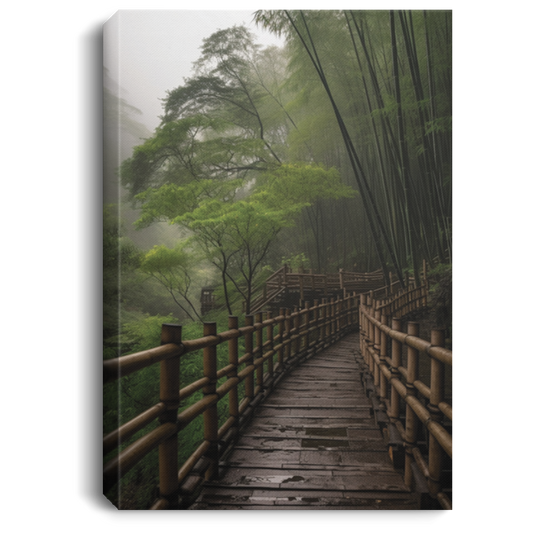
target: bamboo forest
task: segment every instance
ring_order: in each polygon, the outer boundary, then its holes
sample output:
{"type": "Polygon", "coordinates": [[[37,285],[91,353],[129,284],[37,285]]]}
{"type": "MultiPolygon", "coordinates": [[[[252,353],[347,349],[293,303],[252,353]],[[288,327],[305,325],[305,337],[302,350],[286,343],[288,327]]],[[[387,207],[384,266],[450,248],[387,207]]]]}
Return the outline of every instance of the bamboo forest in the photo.
{"type": "MultiPolygon", "coordinates": [[[[160,346],[162,324],[181,324],[183,340],[202,338],[205,323],[217,323],[220,332],[228,328],[228,315],[243,325],[247,316],[256,312],[260,295],[266,295],[266,282],[278,271],[319,275],[376,274],[376,288],[397,282],[399,290],[429,280],[429,302],[421,320],[443,329],[446,349],[451,348],[452,182],[452,12],[444,10],[412,11],[259,10],[253,13],[252,25],[278,38],[280,46],[259,44],[251,25],[224,26],[203,39],[187,78],[166,90],[157,127],[150,132],[135,106],[104,83],[104,181],[112,192],[104,203],[104,339],[104,362],[160,346]]],[[[159,368],[156,364],[104,385],[104,435],[159,402],[159,368]]],[[[120,509],[148,509],[158,492],[157,447],[104,493],[120,509]]],[[[196,418],[179,435],[179,463],[180,467],[204,439],[202,421],[196,418]]],[[[181,356],[179,379],[182,388],[203,377],[200,349],[181,356]]],[[[192,405],[199,397],[195,393],[181,402],[180,409],[192,405]]],[[[159,423],[155,419],[136,435],[147,435],[159,423]]],[[[286,306],[303,308],[303,288],[300,284],[300,298],[286,306]]],[[[227,346],[220,344],[216,357],[227,360],[227,346]]],[[[231,411],[231,405],[219,403],[218,416],[231,411]]],[[[128,448],[134,438],[121,440],[119,449],[128,448]]],[[[114,459],[117,450],[105,453],[104,462],[114,459]]]]}

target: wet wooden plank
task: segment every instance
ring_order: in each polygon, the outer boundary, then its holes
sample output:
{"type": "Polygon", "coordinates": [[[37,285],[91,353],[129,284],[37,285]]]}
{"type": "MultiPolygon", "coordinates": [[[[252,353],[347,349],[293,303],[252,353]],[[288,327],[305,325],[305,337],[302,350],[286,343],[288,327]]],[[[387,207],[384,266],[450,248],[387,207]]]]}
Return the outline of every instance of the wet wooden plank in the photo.
{"type": "Polygon", "coordinates": [[[416,509],[419,501],[408,492],[399,473],[395,471],[388,455],[385,443],[371,411],[371,406],[362,385],[360,359],[357,352],[358,338],[354,333],[304,363],[282,382],[257,409],[250,424],[241,431],[241,435],[230,456],[220,463],[220,480],[213,480],[205,485],[199,498],[191,509],[295,510],[358,509],[416,509]]]}
{"type": "Polygon", "coordinates": [[[386,472],[375,471],[370,474],[358,471],[347,472],[343,470],[270,469],[262,468],[252,469],[248,468],[240,470],[232,469],[217,483],[215,487],[252,488],[261,488],[271,490],[277,489],[306,490],[349,490],[366,491],[385,490],[406,492],[406,488],[397,475],[386,472]]]}
{"type": "MultiPolygon", "coordinates": [[[[374,419],[370,412],[359,412],[356,417],[350,418],[336,417],[290,417],[292,416],[279,417],[280,427],[322,427],[326,428],[331,427],[344,427],[356,424],[363,419],[367,419],[373,421],[374,419]]],[[[272,415],[262,416],[258,413],[255,417],[257,423],[264,424],[269,422],[273,423],[272,415]]]]}
{"type": "Polygon", "coordinates": [[[203,492],[201,499],[192,508],[199,509],[274,509],[281,509],[285,508],[294,510],[299,508],[308,510],[371,509],[413,509],[416,501],[413,497],[403,492],[372,491],[306,490],[256,490],[228,488],[214,491],[207,489],[203,492]]]}

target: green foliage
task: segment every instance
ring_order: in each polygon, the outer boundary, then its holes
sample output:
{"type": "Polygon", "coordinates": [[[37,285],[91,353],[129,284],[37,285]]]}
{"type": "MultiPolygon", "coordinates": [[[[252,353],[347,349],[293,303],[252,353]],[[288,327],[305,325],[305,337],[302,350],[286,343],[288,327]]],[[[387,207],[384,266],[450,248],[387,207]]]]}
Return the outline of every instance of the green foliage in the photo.
{"type": "Polygon", "coordinates": [[[150,275],[160,283],[170,294],[175,302],[186,314],[190,318],[194,320],[192,313],[199,319],[201,318],[190,298],[190,291],[193,280],[194,268],[198,260],[195,254],[190,251],[187,240],[177,244],[174,248],[170,249],[163,245],[156,245],[151,250],[144,254],[140,266],[140,270],[150,275]]]}
{"type": "Polygon", "coordinates": [[[301,269],[306,270],[310,268],[310,261],[304,253],[294,254],[288,257],[282,257],[282,263],[288,265],[293,271],[297,271],[301,269]]]}
{"type": "Polygon", "coordinates": [[[130,240],[120,236],[120,225],[116,205],[105,205],[103,211],[103,336],[104,340],[114,337],[118,335],[119,321],[119,303],[124,300],[135,277],[135,270],[140,264],[140,252],[130,240]]]}
{"type": "Polygon", "coordinates": [[[345,185],[341,182],[339,173],[336,168],[326,169],[323,165],[298,163],[292,163],[279,166],[274,171],[265,172],[258,180],[259,184],[256,195],[259,201],[271,207],[277,206],[281,207],[289,213],[311,205],[319,199],[336,199],[354,197],[355,191],[350,187],[345,185]]]}

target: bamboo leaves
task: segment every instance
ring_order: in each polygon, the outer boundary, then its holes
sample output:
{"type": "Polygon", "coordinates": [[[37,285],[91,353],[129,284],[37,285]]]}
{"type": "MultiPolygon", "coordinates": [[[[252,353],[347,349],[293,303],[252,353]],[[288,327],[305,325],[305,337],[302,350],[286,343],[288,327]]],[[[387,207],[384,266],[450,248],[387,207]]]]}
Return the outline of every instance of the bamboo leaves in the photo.
{"type": "MultiPolygon", "coordinates": [[[[298,117],[297,105],[313,110],[313,123],[336,122],[360,198],[379,261],[383,269],[391,268],[400,278],[404,268],[417,271],[422,259],[449,258],[451,246],[449,221],[451,217],[449,174],[451,159],[451,93],[450,89],[451,69],[450,13],[445,11],[414,12],[356,11],[258,11],[255,16],[257,22],[277,33],[286,35],[291,56],[289,85],[299,86],[300,102],[294,100],[287,105],[294,117],[298,117]],[[330,105],[330,114],[324,107],[324,96],[330,105]],[[316,82],[310,80],[314,71],[316,82]],[[323,96],[317,90],[321,85],[323,96]]],[[[312,147],[318,135],[302,128],[312,119],[307,117],[296,123],[307,134],[305,146],[312,147]]],[[[323,143],[319,152],[323,162],[324,152],[336,153],[333,143],[323,143]]],[[[291,139],[300,137],[293,130],[291,139]]]]}

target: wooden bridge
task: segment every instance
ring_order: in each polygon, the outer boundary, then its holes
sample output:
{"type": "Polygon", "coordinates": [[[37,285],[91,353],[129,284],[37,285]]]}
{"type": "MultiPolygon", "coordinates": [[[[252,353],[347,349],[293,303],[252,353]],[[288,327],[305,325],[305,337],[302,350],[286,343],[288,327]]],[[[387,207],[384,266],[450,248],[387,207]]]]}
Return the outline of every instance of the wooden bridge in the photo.
{"type": "Polygon", "coordinates": [[[182,341],[180,325],[163,325],[162,346],[104,362],[104,381],[112,381],[154,364],[160,363],[160,402],[104,437],[104,454],[119,450],[104,467],[104,493],[153,449],[159,449],[159,495],[151,509],[451,509],[451,418],[451,389],[446,386],[451,370],[452,352],[444,347],[443,330],[432,330],[430,342],[419,337],[418,323],[409,321],[406,333],[402,322],[427,305],[428,285],[424,277],[421,285],[400,290],[391,286],[361,294],[350,292],[341,297],[318,300],[293,310],[282,308],[275,317],[271,311],[246,316],[244,326],[239,327],[237,317],[229,317],[229,330],[217,334],[215,323],[205,323],[203,338],[182,341]],[[178,435],[200,416],[203,423],[203,440],[187,459],[178,464],[178,435]],[[180,360],[184,354],[202,349],[204,373],[197,381],[180,387],[180,360]],[[159,420],[159,426],[140,438],[134,436],[154,420],[159,420]],[[227,363],[217,364],[217,348],[227,347],[227,363]],[[200,394],[200,398],[187,406],[185,399],[200,394]]]}

